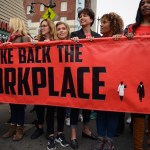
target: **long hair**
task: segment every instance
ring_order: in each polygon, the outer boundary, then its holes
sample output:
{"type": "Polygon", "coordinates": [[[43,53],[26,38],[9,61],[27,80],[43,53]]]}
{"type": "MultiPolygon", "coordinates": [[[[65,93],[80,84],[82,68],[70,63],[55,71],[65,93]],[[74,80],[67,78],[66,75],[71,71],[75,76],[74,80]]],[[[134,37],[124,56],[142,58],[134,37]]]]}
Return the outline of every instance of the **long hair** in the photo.
{"type": "MultiPolygon", "coordinates": [[[[41,27],[42,23],[42,22],[46,21],[48,25],[49,29],[50,40],[56,40],[57,39],[56,32],[56,28],[54,22],[49,19],[43,19],[40,24],[41,27]]],[[[40,31],[40,35],[38,36],[42,37],[43,36],[41,32],[41,29],[40,31]]]]}
{"type": "Polygon", "coordinates": [[[117,14],[113,12],[107,14],[105,14],[101,17],[101,21],[103,19],[108,19],[106,20],[110,21],[110,28],[112,32],[113,35],[118,34],[122,34],[123,32],[124,24],[122,18],[117,14]]]}
{"type": "Polygon", "coordinates": [[[144,18],[141,12],[141,4],[142,0],[141,0],[139,4],[139,6],[137,12],[135,21],[136,21],[134,25],[133,24],[132,29],[134,34],[137,28],[138,27],[139,27],[142,22],[143,22],[144,18]]]}
{"type": "Polygon", "coordinates": [[[24,36],[25,35],[27,35],[27,33],[24,21],[22,19],[18,18],[10,18],[9,23],[9,28],[13,30],[14,31],[11,33],[15,33],[20,34],[24,36]]]}
{"type": "Polygon", "coordinates": [[[67,39],[71,38],[70,37],[70,29],[68,24],[64,22],[59,21],[59,22],[56,23],[56,30],[58,26],[62,24],[65,26],[68,32],[66,40],[67,39]]]}

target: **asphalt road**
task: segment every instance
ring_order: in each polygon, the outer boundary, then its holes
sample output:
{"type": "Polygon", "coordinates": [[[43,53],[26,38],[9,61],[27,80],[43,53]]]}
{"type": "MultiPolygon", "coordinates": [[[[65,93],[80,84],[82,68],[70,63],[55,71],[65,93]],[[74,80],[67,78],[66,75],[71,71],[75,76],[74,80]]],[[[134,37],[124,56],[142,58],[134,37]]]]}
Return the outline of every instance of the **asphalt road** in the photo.
{"type": "MultiPolygon", "coordinates": [[[[1,136],[6,132],[9,127],[8,123],[7,125],[6,123],[10,116],[9,109],[9,105],[7,104],[0,104],[0,146],[0,150],[47,150],[47,139],[45,138],[45,134],[44,134],[40,137],[37,139],[33,140],[32,141],[30,137],[33,132],[35,129],[34,125],[30,123],[37,118],[36,117],[35,112],[31,113],[30,114],[30,110],[32,109],[32,106],[28,106],[26,112],[25,130],[26,130],[24,138],[21,141],[15,142],[10,138],[6,139],[3,139],[1,136]]],[[[126,124],[126,127],[124,132],[120,137],[116,137],[114,138],[115,150],[132,150],[132,136],[130,132],[129,125],[126,124]]],[[[91,148],[95,145],[97,141],[89,140],[91,139],[86,139],[81,137],[82,123],[79,122],[78,127],[78,134],[79,150],[91,150],[91,148]]],[[[66,126],[65,127],[65,132],[66,138],[70,143],[70,128],[66,126]]],[[[90,126],[94,133],[95,132],[96,134],[95,121],[95,120],[91,120],[90,126]]],[[[58,144],[56,149],[59,150],[64,150],[64,149],[68,150],[72,150],[71,147],[64,148],[62,147],[58,144]]],[[[144,146],[146,149],[146,139],[147,137],[145,135],[145,141],[144,146]]]]}

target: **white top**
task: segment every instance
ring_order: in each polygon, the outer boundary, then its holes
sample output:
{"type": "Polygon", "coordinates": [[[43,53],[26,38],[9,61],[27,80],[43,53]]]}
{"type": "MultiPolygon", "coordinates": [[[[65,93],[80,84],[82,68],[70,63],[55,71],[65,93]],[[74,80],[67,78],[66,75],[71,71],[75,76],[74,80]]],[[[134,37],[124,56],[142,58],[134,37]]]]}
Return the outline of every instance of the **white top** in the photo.
{"type": "Polygon", "coordinates": [[[121,86],[121,83],[118,87],[119,96],[124,96],[125,85],[123,83],[121,86]]]}

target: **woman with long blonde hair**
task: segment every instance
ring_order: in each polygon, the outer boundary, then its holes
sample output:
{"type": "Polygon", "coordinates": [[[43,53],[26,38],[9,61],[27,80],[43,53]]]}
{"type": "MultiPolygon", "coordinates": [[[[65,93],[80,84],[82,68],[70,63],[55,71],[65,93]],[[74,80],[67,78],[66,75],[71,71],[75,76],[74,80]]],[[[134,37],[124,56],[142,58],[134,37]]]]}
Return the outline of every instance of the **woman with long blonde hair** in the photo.
{"type": "MultiPolygon", "coordinates": [[[[48,123],[47,124],[48,142],[47,147],[48,150],[52,150],[56,149],[56,145],[55,142],[59,143],[62,147],[66,147],[69,146],[69,143],[67,142],[63,131],[64,131],[64,123],[65,119],[66,109],[65,107],[53,106],[48,106],[48,115],[47,117],[49,118],[50,122],[48,123]],[[57,117],[56,115],[57,121],[57,128],[56,132],[57,130],[56,137],[54,132],[55,116],[55,112],[57,113],[57,117]]],[[[56,27],[56,33],[58,40],[65,40],[69,39],[69,27],[66,23],[62,22],[57,22],[56,27]]]]}
{"type": "MultiPolygon", "coordinates": [[[[3,136],[3,138],[8,138],[13,136],[13,141],[18,141],[22,139],[24,135],[24,130],[23,130],[25,114],[25,105],[21,104],[10,104],[11,114],[11,121],[10,128],[3,136]]],[[[27,34],[26,28],[24,22],[24,21],[19,18],[10,18],[9,25],[9,29],[10,35],[8,39],[8,42],[4,43],[4,45],[11,43],[17,43],[30,42],[30,39],[28,35],[27,34]]]]}

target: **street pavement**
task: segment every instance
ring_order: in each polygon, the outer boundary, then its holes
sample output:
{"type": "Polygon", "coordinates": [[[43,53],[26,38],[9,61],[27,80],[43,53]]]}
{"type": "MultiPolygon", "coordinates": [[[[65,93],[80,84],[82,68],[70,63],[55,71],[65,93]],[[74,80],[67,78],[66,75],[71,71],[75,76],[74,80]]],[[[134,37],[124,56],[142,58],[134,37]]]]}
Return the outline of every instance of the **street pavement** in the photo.
{"type": "MultiPolygon", "coordinates": [[[[2,135],[6,132],[9,127],[9,124],[6,124],[6,123],[10,116],[9,107],[9,105],[7,104],[0,104],[0,150],[47,150],[47,140],[44,133],[41,137],[37,138],[39,139],[31,140],[30,135],[34,132],[35,128],[36,127],[32,124],[31,124],[36,118],[35,112],[30,113],[31,108],[32,110],[32,106],[27,106],[26,112],[25,125],[25,130],[26,130],[24,138],[20,141],[16,142],[12,141],[12,138],[4,139],[3,140],[2,135]]],[[[113,138],[115,146],[115,150],[132,150],[132,137],[129,126],[127,123],[126,126],[124,133],[121,136],[113,138]]],[[[82,138],[81,134],[82,130],[82,123],[79,122],[78,125],[78,136],[79,150],[91,150],[91,148],[98,142],[93,140],[82,138]]],[[[64,132],[66,137],[67,141],[70,142],[70,127],[65,126],[64,132]]],[[[90,127],[94,133],[96,133],[95,120],[91,120],[90,125],[90,127]]],[[[56,144],[56,149],[59,150],[72,150],[70,146],[66,148],[61,147],[59,144],[56,144]]],[[[146,149],[146,139],[145,140],[144,146],[146,149]]],[[[45,129],[46,131],[46,126],[45,129]]],[[[144,137],[147,138],[146,136],[144,137]]]]}

